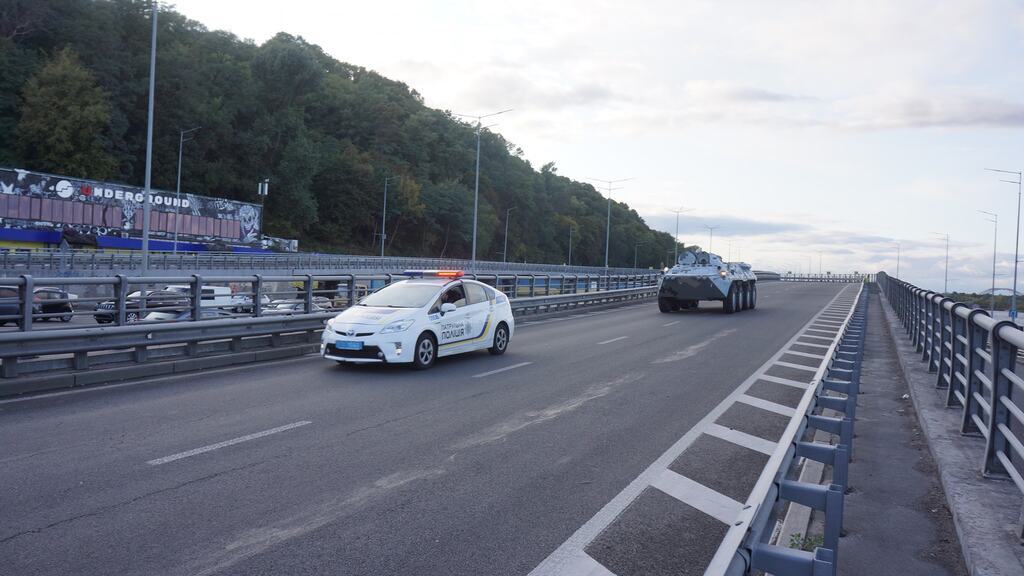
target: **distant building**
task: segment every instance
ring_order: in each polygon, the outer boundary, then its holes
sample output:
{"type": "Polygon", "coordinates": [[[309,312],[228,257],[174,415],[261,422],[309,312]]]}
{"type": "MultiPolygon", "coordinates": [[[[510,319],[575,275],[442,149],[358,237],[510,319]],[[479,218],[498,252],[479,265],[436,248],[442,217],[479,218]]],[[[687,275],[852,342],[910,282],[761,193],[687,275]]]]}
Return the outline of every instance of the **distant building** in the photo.
{"type": "MultiPolygon", "coordinates": [[[[74,247],[93,247],[103,249],[141,249],[144,190],[136,187],[0,167],[0,249],[58,248],[65,241],[74,247]]],[[[174,193],[152,189],[150,199],[150,250],[172,251],[176,225],[179,251],[270,251],[297,251],[297,241],[266,238],[261,235],[262,207],[256,204],[184,193],[178,199],[174,193]]]]}

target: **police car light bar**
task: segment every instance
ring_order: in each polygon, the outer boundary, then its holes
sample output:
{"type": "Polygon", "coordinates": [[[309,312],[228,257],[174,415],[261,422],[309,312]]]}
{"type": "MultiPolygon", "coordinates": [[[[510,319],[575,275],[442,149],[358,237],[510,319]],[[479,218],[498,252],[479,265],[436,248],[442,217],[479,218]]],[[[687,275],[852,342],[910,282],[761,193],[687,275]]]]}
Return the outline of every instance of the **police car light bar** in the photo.
{"type": "Polygon", "coordinates": [[[406,270],[402,274],[411,278],[424,277],[456,278],[463,277],[464,273],[462,270],[406,270]]]}

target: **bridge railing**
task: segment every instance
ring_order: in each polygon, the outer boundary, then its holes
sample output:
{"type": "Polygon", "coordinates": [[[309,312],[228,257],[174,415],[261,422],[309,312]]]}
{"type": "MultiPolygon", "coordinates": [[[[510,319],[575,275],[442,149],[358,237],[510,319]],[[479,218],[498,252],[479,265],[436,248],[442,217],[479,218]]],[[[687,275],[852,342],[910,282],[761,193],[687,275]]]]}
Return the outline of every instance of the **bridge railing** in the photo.
{"type": "Polygon", "coordinates": [[[826,361],[822,363],[748,499],[740,519],[730,528],[705,574],[745,575],[752,573],[769,573],[778,576],[833,576],[837,574],[839,543],[843,519],[844,494],[848,486],[848,471],[853,445],[853,430],[866,332],[867,310],[867,293],[861,286],[854,303],[825,355],[826,361]],[[812,552],[787,547],[785,543],[771,543],[780,501],[804,505],[824,514],[824,543],[812,552]],[[790,476],[793,465],[800,457],[832,466],[831,484],[824,485],[792,480],[790,476]],[[837,437],[834,444],[804,440],[815,430],[837,437]],[[822,410],[834,410],[838,416],[826,416],[822,410]]]}
{"type": "MultiPolygon", "coordinates": [[[[650,272],[646,269],[592,267],[515,262],[473,261],[463,259],[407,257],[384,257],[336,254],[302,253],[273,254],[226,252],[151,252],[149,258],[149,273],[172,272],[235,271],[280,271],[285,274],[297,270],[334,272],[376,271],[396,273],[406,269],[458,269],[480,273],[554,273],[569,274],[630,274],[650,272]]],[[[108,271],[127,273],[142,271],[141,253],[137,251],[109,252],[94,250],[35,250],[20,252],[0,252],[0,274],[11,276],[27,273],[59,275],[93,274],[108,271]]]]}
{"type": "Polygon", "coordinates": [[[823,274],[815,275],[811,274],[807,275],[779,274],[779,280],[790,282],[812,282],[835,283],[869,283],[875,281],[875,275],[871,274],[823,274]]]}
{"type": "Polygon", "coordinates": [[[973,309],[967,304],[956,302],[940,293],[922,289],[883,273],[878,273],[879,283],[906,332],[908,338],[927,366],[928,372],[936,373],[936,387],[945,390],[946,406],[961,411],[960,434],[985,438],[984,452],[978,454],[982,474],[986,477],[1012,480],[1020,491],[1024,494],[1024,374],[1018,364],[1018,352],[1024,349],[1024,332],[1012,321],[996,321],[983,309],[973,309]]]}
{"type": "MultiPolygon", "coordinates": [[[[31,331],[46,321],[61,321],[61,325],[48,324],[46,328],[65,329],[81,328],[72,321],[85,317],[98,323],[119,326],[138,323],[197,321],[226,317],[253,317],[302,314],[344,309],[371,292],[406,277],[399,274],[376,274],[306,275],[266,276],[262,275],[205,277],[201,275],[132,277],[123,275],[95,278],[38,278],[28,275],[3,281],[0,294],[0,324],[13,323],[21,333],[31,331]],[[36,287],[63,287],[70,283],[88,289],[91,294],[82,296],[53,291],[37,294],[36,287]]],[[[659,277],[657,273],[612,275],[561,274],[468,274],[464,277],[479,280],[496,288],[513,300],[526,297],[571,295],[656,286],[659,277]]]]}

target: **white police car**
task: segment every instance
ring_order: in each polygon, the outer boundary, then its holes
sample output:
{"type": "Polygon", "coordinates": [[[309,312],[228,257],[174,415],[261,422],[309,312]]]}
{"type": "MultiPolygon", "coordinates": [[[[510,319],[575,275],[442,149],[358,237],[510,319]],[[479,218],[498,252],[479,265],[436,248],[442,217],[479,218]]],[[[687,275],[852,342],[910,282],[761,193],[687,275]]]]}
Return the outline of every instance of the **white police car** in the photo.
{"type": "Polygon", "coordinates": [[[463,278],[462,271],[405,271],[408,279],[393,283],[369,295],[328,322],[322,336],[321,356],[342,363],[411,363],[414,369],[427,369],[440,357],[488,348],[492,355],[501,355],[506,351],[514,329],[514,319],[507,295],[483,283],[463,278]]]}

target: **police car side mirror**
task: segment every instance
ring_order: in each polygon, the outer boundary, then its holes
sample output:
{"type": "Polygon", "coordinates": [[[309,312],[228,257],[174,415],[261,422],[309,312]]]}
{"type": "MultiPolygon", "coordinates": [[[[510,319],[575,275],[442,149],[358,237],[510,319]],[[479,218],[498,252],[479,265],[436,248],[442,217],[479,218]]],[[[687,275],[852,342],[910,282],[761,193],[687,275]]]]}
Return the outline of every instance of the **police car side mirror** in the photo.
{"type": "Polygon", "coordinates": [[[443,303],[440,308],[440,313],[443,315],[449,312],[453,312],[457,310],[457,307],[452,303],[443,303]]]}

